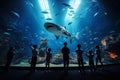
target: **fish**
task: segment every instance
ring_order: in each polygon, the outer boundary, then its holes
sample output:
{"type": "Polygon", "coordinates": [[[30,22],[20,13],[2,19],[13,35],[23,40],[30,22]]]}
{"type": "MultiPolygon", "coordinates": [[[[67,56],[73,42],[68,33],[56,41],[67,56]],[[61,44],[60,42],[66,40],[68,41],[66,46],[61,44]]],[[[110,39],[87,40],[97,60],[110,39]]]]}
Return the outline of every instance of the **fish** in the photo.
{"type": "Polygon", "coordinates": [[[45,20],[54,20],[52,18],[48,18],[45,20]]]}
{"type": "Polygon", "coordinates": [[[92,0],[92,2],[98,2],[96,0],[92,0]]]}
{"type": "Polygon", "coordinates": [[[113,30],[108,33],[110,34],[115,34],[117,32],[113,30]]]}
{"type": "Polygon", "coordinates": [[[68,25],[71,25],[72,23],[73,22],[69,22],[68,25]]]}
{"type": "Polygon", "coordinates": [[[72,13],[74,13],[74,10],[69,11],[72,13]]]}
{"type": "Polygon", "coordinates": [[[57,16],[60,14],[60,13],[59,12],[54,15],[57,16]]]}
{"type": "Polygon", "coordinates": [[[74,10],[71,10],[70,13],[75,14],[74,10]]]}
{"type": "Polygon", "coordinates": [[[104,11],[104,15],[107,15],[109,13],[105,12],[104,11]]]}
{"type": "Polygon", "coordinates": [[[94,15],[95,18],[99,13],[100,12],[96,12],[94,15]]]}
{"type": "Polygon", "coordinates": [[[79,39],[80,32],[77,32],[75,36],[77,40],[78,39],[79,39]]]}
{"type": "Polygon", "coordinates": [[[95,42],[91,41],[90,44],[93,44],[95,42]]]}
{"type": "Polygon", "coordinates": [[[50,13],[47,11],[42,11],[41,13],[46,14],[50,13]]]}
{"type": "Polygon", "coordinates": [[[34,5],[29,1],[25,1],[25,3],[27,6],[34,7],[34,5]]]}
{"type": "Polygon", "coordinates": [[[57,40],[59,39],[59,36],[66,37],[64,38],[69,38],[70,40],[70,44],[72,41],[72,36],[71,35],[65,28],[53,23],[47,22],[43,24],[45,25],[44,26],[46,30],[54,34],[57,40]]]}
{"type": "Polygon", "coordinates": [[[52,7],[54,8],[55,7],[55,3],[52,3],[52,7]]]}
{"type": "Polygon", "coordinates": [[[94,38],[92,39],[94,40],[98,40],[100,38],[96,37],[94,38]]]}
{"type": "Polygon", "coordinates": [[[5,32],[2,34],[7,35],[12,35],[8,32],[5,32]]]}
{"type": "Polygon", "coordinates": [[[19,18],[20,18],[20,16],[17,12],[13,11],[10,11],[10,14],[15,16],[19,18]]]}
{"type": "Polygon", "coordinates": [[[9,28],[6,30],[11,31],[14,29],[9,28]]]}
{"type": "Polygon", "coordinates": [[[68,13],[69,16],[72,16],[72,14],[68,13]]]}
{"type": "Polygon", "coordinates": [[[63,5],[69,8],[69,9],[73,9],[73,7],[70,7],[72,6],[66,3],[62,3],[62,5],[63,5]]]}

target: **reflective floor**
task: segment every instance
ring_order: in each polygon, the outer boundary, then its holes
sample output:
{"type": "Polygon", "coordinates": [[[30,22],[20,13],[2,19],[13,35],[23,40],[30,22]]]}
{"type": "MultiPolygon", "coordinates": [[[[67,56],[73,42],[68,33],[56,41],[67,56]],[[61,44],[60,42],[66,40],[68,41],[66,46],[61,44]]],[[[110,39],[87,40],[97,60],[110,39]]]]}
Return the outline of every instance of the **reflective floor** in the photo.
{"type": "Polygon", "coordinates": [[[37,70],[33,73],[30,73],[29,70],[19,69],[15,69],[17,70],[12,69],[8,72],[5,72],[5,71],[1,69],[0,72],[0,79],[3,80],[120,80],[120,64],[118,65],[114,65],[104,66],[104,69],[100,68],[97,68],[95,72],[90,72],[89,68],[87,68],[85,69],[86,73],[84,74],[80,74],[82,73],[78,70],[69,70],[68,73],[64,73],[64,71],[62,70],[52,70],[46,71],[47,70],[40,71],[42,70],[37,70]]]}

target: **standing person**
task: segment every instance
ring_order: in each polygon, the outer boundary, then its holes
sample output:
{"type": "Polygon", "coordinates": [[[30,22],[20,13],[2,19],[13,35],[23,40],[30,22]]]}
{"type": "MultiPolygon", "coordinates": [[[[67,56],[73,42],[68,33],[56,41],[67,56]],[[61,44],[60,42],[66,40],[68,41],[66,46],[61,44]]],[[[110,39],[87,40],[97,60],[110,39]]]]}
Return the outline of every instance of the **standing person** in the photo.
{"type": "Polygon", "coordinates": [[[7,72],[8,70],[9,72],[9,68],[13,58],[14,54],[14,47],[10,47],[7,54],[7,61],[5,67],[7,72]]]}
{"type": "Polygon", "coordinates": [[[92,50],[89,50],[89,54],[87,56],[89,59],[89,63],[90,71],[93,72],[94,72],[95,68],[94,67],[94,58],[93,60],[94,56],[92,50]]]}
{"type": "Polygon", "coordinates": [[[37,60],[37,56],[38,52],[37,49],[37,45],[33,45],[32,47],[31,45],[32,53],[31,66],[31,72],[35,72],[35,69],[37,60]]]}
{"type": "Polygon", "coordinates": [[[70,51],[68,47],[67,46],[67,42],[64,42],[64,46],[61,51],[63,55],[64,68],[68,68],[69,64],[69,55],[70,51]]]}
{"type": "Polygon", "coordinates": [[[51,49],[52,48],[49,48],[46,54],[46,67],[48,67],[49,69],[50,65],[50,59],[52,58],[51,49]]]}
{"type": "Polygon", "coordinates": [[[102,65],[103,65],[102,60],[100,48],[98,45],[94,48],[96,48],[95,52],[97,56],[96,57],[96,67],[98,64],[98,60],[101,64],[102,65]]]}
{"type": "Polygon", "coordinates": [[[76,50],[77,56],[77,58],[80,71],[82,67],[82,69],[83,73],[84,72],[84,68],[83,55],[83,51],[81,49],[81,45],[79,44],[77,45],[78,49],[76,50]]]}

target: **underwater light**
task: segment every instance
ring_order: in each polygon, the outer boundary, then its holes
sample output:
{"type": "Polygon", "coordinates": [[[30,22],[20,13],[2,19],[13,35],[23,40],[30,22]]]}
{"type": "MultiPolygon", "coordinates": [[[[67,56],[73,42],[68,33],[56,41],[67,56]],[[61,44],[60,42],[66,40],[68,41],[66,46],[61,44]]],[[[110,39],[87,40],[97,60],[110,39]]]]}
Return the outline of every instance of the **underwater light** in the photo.
{"type": "Polygon", "coordinates": [[[42,12],[45,18],[46,19],[50,18],[48,19],[52,18],[51,15],[49,7],[48,0],[38,0],[39,2],[39,4],[41,8],[41,14],[42,12]]]}
{"type": "Polygon", "coordinates": [[[68,10],[67,11],[65,20],[71,20],[72,18],[72,16],[73,18],[75,14],[77,10],[77,9],[79,6],[81,2],[81,0],[70,0],[70,1],[69,5],[72,7],[68,8],[68,10]]]}

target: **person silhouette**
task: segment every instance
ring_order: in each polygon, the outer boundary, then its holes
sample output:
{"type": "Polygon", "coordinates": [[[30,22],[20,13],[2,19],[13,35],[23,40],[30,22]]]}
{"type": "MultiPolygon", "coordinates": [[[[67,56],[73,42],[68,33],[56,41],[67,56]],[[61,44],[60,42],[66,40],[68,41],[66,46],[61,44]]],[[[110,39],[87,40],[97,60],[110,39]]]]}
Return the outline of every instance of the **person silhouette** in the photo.
{"type": "Polygon", "coordinates": [[[35,70],[37,59],[38,50],[37,49],[37,45],[33,45],[32,47],[31,45],[32,52],[31,65],[31,72],[35,72],[35,70]]]}
{"type": "Polygon", "coordinates": [[[102,66],[103,64],[101,60],[102,60],[100,48],[98,45],[94,48],[96,48],[95,52],[96,54],[96,66],[98,66],[98,60],[101,64],[102,66]]]}
{"type": "Polygon", "coordinates": [[[93,72],[94,72],[95,68],[94,67],[94,59],[93,61],[94,56],[92,50],[89,50],[88,54],[89,53],[87,56],[89,59],[89,63],[90,71],[93,72]]]}
{"type": "Polygon", "coordinates": [[[76,51],[77,55],[78,65],[80,70],[82,71],[84,71],[84,67],[83,56],[83,51],[81,49],[81,45],[79,44],[77,45],[78,49],[76,51]],[[82,67],[82,70],[81,69],[82,67]]]}
{"type": "Polygon", "coordinates": [[[70,51],[68,47],[67,46],[67,42],[64,42],[64,46],[61,51],[63,55],[64,68],[67,68],[68,70],[69,62],[69,55],[70,51]]]}
{"type": "Polygon", "coordinates": [[[9,68],[13,58],[14,54],[14,47],[11,46],[8,51],[7,54],[7,60],[5,65],[6,71],[9,71],[9,68]]]}
{"type": "Polygon", "coordinates": [[[50,65],[50,59],[52,58],[51,49],[50,47],[46,53],[46,67],[48,67],[49,69],[50,65]]]}

